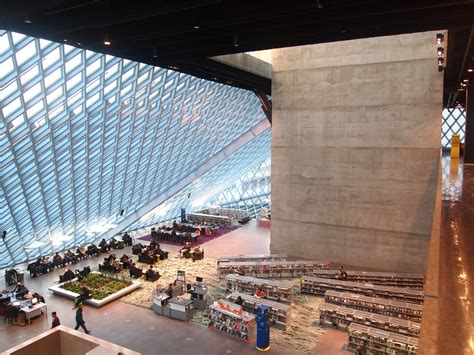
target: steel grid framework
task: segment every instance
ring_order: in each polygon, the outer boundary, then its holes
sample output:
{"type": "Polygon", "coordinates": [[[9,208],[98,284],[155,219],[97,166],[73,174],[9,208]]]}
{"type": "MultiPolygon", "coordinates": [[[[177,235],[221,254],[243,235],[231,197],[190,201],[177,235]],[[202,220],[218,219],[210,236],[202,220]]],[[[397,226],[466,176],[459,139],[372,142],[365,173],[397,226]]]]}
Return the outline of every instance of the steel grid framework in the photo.
{"type": "MultiPolygon", "coordinates": [[[[0,31],[0,70],[1,74],[0,119],[1,182],[0,197],[0,229],[7,231],[6,239],[0,241],[0,268],[97,239],[104,230],[126,218],[129,214],[175,184],[265,118],[258,99],[252,92],[227,86],[170,70],[6,31],[0,31]],[[41,247],[30,249],[35,241],[41,247]]],[[[237,165],[251,167],[257,156],[267,157],[270,145],[267,133],[255,141],[260,151],[238,155],[237,165]],[[261,139],[263,147],[257,144],[261,139]]],[[[226,187],[231,184],[220,179],[233,179],[246,169],[230,174],[208,172],[205,182],[217,193],[216,186],[226,187]]],[[[193,190],[193,198],[187,203],[197,205],[212,193],[204,187],[193,190]]],[[[172,203],[182,201],[174,196],[166,205],[172,212],[179,208],[172,203]]]]}
{"type": "Polygon", "coordinates": [[[212,205],[218,205],[224,207],[246,210],[250,216],[255,217],[259,215],[262,208],[271,208],[271,159],[269,156],[256,167],[243,176],[230,187],[219,194],[211,202],[212,205]]]}
{"type": "Polygon", "coordinates": [[[442,131],[441,142],[442,148],[451,148],[451,142],[452,134],[460,134],[461,143],[464,143],[465,130],[466,118],[466,112],[464,108],[445,108],[442,113],[442,131]]]}

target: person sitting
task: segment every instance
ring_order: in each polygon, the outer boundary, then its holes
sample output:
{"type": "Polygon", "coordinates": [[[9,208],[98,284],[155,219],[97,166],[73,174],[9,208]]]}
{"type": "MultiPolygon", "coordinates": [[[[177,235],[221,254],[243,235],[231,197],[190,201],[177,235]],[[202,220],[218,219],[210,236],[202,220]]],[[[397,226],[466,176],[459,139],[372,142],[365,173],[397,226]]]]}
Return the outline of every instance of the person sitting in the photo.
{"type": "Polygon", "coordinates": [[[65,273],[64,273],[63,277],[64,281],[68,281],[74,279],[76,276],[74,272],[73,272],[69,267],[65,273]]]}
{"type": "Polygon", "coordinates": [[[262,288],[258,288],[255,295],[260,298],[265,298],[265,293],[262,288]]]}
{"type": "Polygon", "coordinates": [[[57,251],[53,258],[53,267],[59,268],[60,267],[64,266],[64,262],[62,257],[60,256],[58,252],[57,251]]]}
{"type": "Polygon", "coordinates": [[[45,303],[45,300],[43,296],[37,292],[34,292],[32,296],[34,297],[32,298],[36,298],[39,303],[45,303]]]}
{"type": "Polygon", "coordinates": [[[161,277],[159,273],[160,272],[155,272],[152,265],[150,265],[145,274],[145,280],[154,282],[155,281],[156,281],[161,277]]]}
{"type": "Polygon", "coordinates": [[[82,292],[81,293],[75,300],[75,308],[81,305],[86,300],[91,298],[90,290],[85,286],[82,286],[81,289],[82,292]]]}
{"type": "Polygon", "coordinates": [[[28,289],[21,283],[23,282],[18,282],[13,292],[14,293],[16,294],[16,298],[20,299],[24,298],[24,296],[28,293],[28,289]]]}
{"type": "Polygon", "coordinates": [[[174,220],[172,226],[173,224],[173,229],[176,230],[178,230],[178,224],[176,220],[174,220]]]}
{"type": "Polygon", "coordinates": [[[138,278],[142,276],[143,274],[143,273],[142,269],[137,268],[135,263],[132,263],[131,267],[130,265],[130,271],[129,269],[130,276],[134,278],[138,278]]]}
{"type": "Polygon", "coordinates": [[[99,244],[100,251],[101,253],[105,253],[110,251],[110,246],[105,239],[104,237],[99,244]]]}
{"type": "Polygon", "coordinates": [[[132,239],[128,233],[126,233],[122,236],[122,240],[129,246],[132,246],[132,239]]]}
{"type": "Polygon", "coordinates": [[[133,245],[132,248],[132,254],[137,255],[141,254],[143,251],[143,245],[140,243],[133,245]]]}
{"type": "Polygon", "coordinates": [[[93,243],[92,243],[88,246],[87,250],[87,254],[90,256],[98,256],[99,254],[99,250],[97,246],[93,243]]]}
{"type": "Polygon", "coordinates": [[[121,264],[122,262],[123,268],[124,269],[129,269],[131,265],[132,261],[128,256],[129,255],[124,254],[123,255],[120,259],[121,264]]]}
{"type": "Polygon", "coordinates": [[[87,257],[87,252],[84,246],[82,245],[81,245],[76,248],[76,255],[78,259],[83,259],[87,257]]]}
{"type": "Polygon", "coordinates": [[[77,257],[69,250],[67,250],[64,255],[64,264],[76,264],[77,262],[77,257]]]}
{"type": "Polygon", "coordinates": [[[110,247],[114,249],[122,249],[121,245],[115,238],[111,238],[109,241],[110,247]]]}
{"type": "Polygon", "coordinates": [[[345,270],[343,269],[345,268],[341,265],[339,270],[339,274],[337,275],[336,276],[337,279],[342,280],[346,280],[348,276],[345,270]]]}
{"type": "Polygon", "coordinates": [[[192,258],[193,262],[196,260],[202,260],[204,257],[204,250],[199,246],[195,248],[194,249],[192,254],[192,258]]]}
{"type": "Polygon", "coordinates": [[[191,249],[191,243],[187,242],[186,242],[183,247],[179,250],[180,257],[189,258],[191,257],[190,253],[191,249]]]}

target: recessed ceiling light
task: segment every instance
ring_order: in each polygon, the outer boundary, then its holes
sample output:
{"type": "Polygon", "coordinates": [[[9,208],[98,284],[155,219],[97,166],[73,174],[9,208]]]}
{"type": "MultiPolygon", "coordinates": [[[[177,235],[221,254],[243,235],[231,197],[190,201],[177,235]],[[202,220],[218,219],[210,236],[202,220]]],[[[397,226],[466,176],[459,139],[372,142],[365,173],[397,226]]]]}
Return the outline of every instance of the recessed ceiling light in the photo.
{"type": "Polygon", "coordinates": [[[200,26],[198,25],[194,25],[193,28],[197,30],[198,29],[200,29],[200,26]]]}
{"type": "Polygon", "coordinates": [[[469,82],[469,80],[468,79],[464,79],[463,82],[469,82]]]}
{"type": "Polygon", "coordinates": [[[68,40],[66,39],[62,40],[65,42],[68,42],[68,40]]]}
{"type": "Polygon", "coordinates": [[[473,70],[474,69],[470,68],[466,71],[471,72],[473,72],[473,70]]]}
{"type": "Polygon", "coordinates": [[[105,42],[104,40],[104,45],[108,46],[111,45],[111,42],[107,40],[105,42]]]}
{"type": "Polygon", "coordinates": [[[25,18],[24,21],[25,23],[30,24],[33,22],[28,18],[25,18]]]}
{"type": "Polygon", "coordinates": [[[78,42],[77,45],[81,46],[83,44],[80,42],[78,42]]]}

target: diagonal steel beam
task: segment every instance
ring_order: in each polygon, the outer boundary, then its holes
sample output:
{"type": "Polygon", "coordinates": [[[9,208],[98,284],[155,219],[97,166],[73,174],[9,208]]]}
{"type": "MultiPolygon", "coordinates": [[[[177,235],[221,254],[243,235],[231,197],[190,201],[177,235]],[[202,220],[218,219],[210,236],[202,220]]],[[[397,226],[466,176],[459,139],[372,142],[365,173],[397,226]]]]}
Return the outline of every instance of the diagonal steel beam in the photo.
{"type": "Polygon", "coordinates": [[[115,228],[96,236],[96,239],[109,238],[123,231],[130,225],[155,208],[172,196],[190,184],[195,180],[209,171],[255,138],[259,136],[270,127],[270,123],[265,119],[255,125],[249,130],[230,143],[190,174],[176,183],[161,194],[152,199],[148,203],[134,211],[117,225],[115,228]]]}

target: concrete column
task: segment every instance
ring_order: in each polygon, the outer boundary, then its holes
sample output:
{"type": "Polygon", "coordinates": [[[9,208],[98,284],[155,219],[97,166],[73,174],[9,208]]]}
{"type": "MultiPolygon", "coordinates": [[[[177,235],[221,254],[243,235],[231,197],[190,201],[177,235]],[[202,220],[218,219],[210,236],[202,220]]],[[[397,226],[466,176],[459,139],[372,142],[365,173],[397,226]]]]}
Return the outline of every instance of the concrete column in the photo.
{"type": "Polygon", "coordinates": [[[436,32],[419,33],[272,50],[273,77],[272,83],[273,118],[272,137],[272,212],[271,251],[275,253],[284,252],[293,257],[326,260],[342,264],[387,270],[425,272],[425,262],[428,251],[437,183],[440,145],[443,75],[437,70],[436,32]]]}

